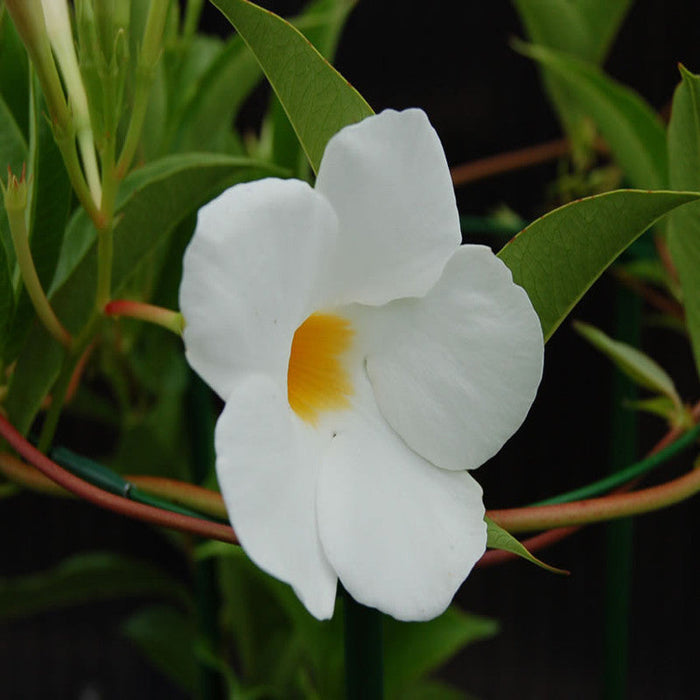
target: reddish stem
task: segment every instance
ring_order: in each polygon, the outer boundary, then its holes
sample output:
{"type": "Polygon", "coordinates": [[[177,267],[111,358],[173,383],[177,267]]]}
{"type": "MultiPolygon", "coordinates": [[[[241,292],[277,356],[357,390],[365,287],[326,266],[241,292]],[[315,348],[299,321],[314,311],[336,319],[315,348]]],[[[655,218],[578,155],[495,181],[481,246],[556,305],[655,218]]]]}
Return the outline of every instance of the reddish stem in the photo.
{"type": "Polygon", "coordinates": [[[98,506],[117,513],[157,525],[223,541],[238,544],[235,533],[230,526],[167,511],[147,505],[138,503],[103,490],[73,475],[48,458],[27,441],[4,417],[0,414],[0,433],[17,452],[49,478],[77,496],[98,506]]]}
{"type": "Polygon", "coordinates": [[[453,184],[457,186],[507,172],[546,162],[566,155],[570,150],[570,145],[567,139],[560,139],[487,157],[456,166],[451,169],[453,184]]]}
{"type": "MultiPolygon", "coordinates": [[[[526,539],[522,543],[531,553],[555,544],[581,529],[580,525],[567,527],[555,528],[526,539]]],[[[478,567],[498,564],[518,559],[518,555],[502,550],[488,550],[477,563],[478,567]]],[[[674,427],[667,432],[654,446],[646,456],[652,456],[674,442],[684,431],[682,427],[674,427]]],[[[634,480],[618,488],[612,493],[623,493],[631,489],[638,483],[639,479],[634,480]]],[[[700,422],[700,401],[694,405],[691,411],[691,416],[694,422],[700,422]]],[[[510,509],[510,512],[517,511],[522,509],[510,509]]],[[[494,511],[488,511],[489,518],[494,511]]]]}

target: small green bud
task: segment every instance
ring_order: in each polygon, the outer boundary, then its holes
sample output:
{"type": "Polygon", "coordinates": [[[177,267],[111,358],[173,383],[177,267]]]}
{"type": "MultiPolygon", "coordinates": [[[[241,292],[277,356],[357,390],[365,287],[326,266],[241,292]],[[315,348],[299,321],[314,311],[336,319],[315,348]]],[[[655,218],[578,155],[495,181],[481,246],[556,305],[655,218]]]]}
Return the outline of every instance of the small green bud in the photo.
{"type": "Polygon", "coordinates": [[[0,179],[0,188],[2,188],[5,208],[9,215],[23,213],[27,206],[28,196],[28,184],[26,176],[26,164],[24,164],[19,179],[12,172],[8,165],[8,180],[6,186],[0,179]]]}

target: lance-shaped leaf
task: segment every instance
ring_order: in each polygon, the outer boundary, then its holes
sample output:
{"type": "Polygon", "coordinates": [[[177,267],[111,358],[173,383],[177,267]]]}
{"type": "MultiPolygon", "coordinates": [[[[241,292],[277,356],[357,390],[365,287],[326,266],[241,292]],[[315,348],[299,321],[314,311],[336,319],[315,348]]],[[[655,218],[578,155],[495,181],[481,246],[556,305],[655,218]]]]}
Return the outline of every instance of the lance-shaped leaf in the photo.
{"type": "MultiPolygon", "coordinates": [[[[567,53],[574,57],[598,65],[602,63],[618,30],[633,0],[580,0],[576,3],[569,0],[513,0],[532,43],[567,53]]],[[[544,85],[576,152],[578,148],[589,149],[593,135],[585,122],[585,113],[563,79],[541,64],[544,85]]]]}
{"type": "MultiPolygon", "coordinates": [[[[670,180],[673,187],[700,189],[700,78],[681,67],[682,81],[676,91],[673,102],[672,115],[668,131],[668,143],[670,180]]],[[[680,279],[682,296],[697,369],[700,375],[700,205],[692,205],[675,213],[669,220],[668,233],[668,246],[680,279]]]]}
{"type": "Polygon", "coordinates": [[[484,517],[487,527],[487,548],[497,549],[509,552],[523,558],[540,567],[553,573],[567,575],[571,572],[551,566],[540,560],[530,553],[524,545],[512,535],[488,517],[484,517]]]}
{"type": "Polygon", "coordinates": [[[700,194],[689,192],[656,192],[629,190],[619,190],[572,202],[545,215],[526,228],[502,249],[498,255],[512,271],[514,281],[526,290],[540,319],[545,340],[549,338],[586,291],[622,251],[657,220],[679,206],[700,199],[700,194]]]}
{"type": "Polygon", "coordinates": [[[667,165],[665,132],[660,119],[643,99],[631,89],[611,79],[597,66],[546,47],[517,43],[517,49],[544,65],[566,85],[569,94],[576,99],[580,107],[596,124],[632,186],[640,188],[661,188],[667,185],[667,165]]]}
{"type": "Polygon", "coordinates": [[[122,626],[121,632],[136,645],[141,652],[153,665],[190,696],[194,696],[197,688],[197,663],[195,654],[197,638],[197,631],[192,619],[171,607],[160,605],[146,608],[132,615],[122,626]]]}
{"type": "Polygon", "coordinates": [[[599,63],[605,58],[614,37],[633,0],[579,0],[575,2],[568,0],[514,0],[514,3],[533,42],[555,49],[565,51],[584,60],[599,63]]]}
{"type": "MultiPolygon", "coordinates": [[[[156,161],[134,172],[123,188],[127,194],[120,202],[114,234],[114,251],[112,281],[112,293],[117,295],[139,267],[158,246],[163,244],[179,222],[225,188],[235,183],[280,173],[271,166],[257,163],[248,159],[212,154],[183,154],[156,161]]],[[[79,332],[94,313],[97,262],[94,230],[84,212],[79,212],[77,222],[71,222],[72,236],[66,235],[62,255],[67,261],[59,261],[50,295],[51,302],[59,317],[72,332],[79,332]]],[[[7,401],[7,409],[13,424],[22,432],[26,433],[43,399],[58,375],[63,353],[41,326],[35,325],[27,339],[11,380],[7,401]]]]}
{"type": "Polygon", "coordinates": [[[1,356],[6,337],[8,327],[14,314],[14,292],[9,264],[6,255],[4,246],[0,244],[0,356],[1,356]]]}
{"type": "Polygon", "coordinates": [[[191,598],[186,587],[153,565],[107,552],[91,552],[72,556],[50,570],[21,577],[0,579],[0,619],[18,618],[56,609],[98,601],[148,596],[170,601],[185,609],[191,608],[191,598]]]}
{"type": "Polygon", "coordinates": [[[385,615],[383,624],[384,664],[384,685],[387,698],[399,698],[414,697],[411,693],[419,682],[428,674],[440,667],[466,646],[477,641],[495,636],[498,631],[498,624],[495,620],[463,612],[453,606],[440,616],[427,622],[400,622],[385,615]]]}
{"type": "Polygon", "coordinates": [[[372,110],[362,97],[322,56],[298,30],[281,18],[245,0],[214,0],[214,4],[220,9],[252,50],[288,116],[313,168],[317,170],[327,142],[338,130],[373,114],[372,110]]]}
{"type": "Polygon", "coordinates": [[[680,408],[682,403],[672,379],[660,365],[647,355],[629,344],[612,339],[600,330],[589,324],[581,322],[575,322],[574,327],[578,333],[600,351],[613,361],[619,370],[640,386],[665,396],[672,400],[676,406],[680,408]]]}

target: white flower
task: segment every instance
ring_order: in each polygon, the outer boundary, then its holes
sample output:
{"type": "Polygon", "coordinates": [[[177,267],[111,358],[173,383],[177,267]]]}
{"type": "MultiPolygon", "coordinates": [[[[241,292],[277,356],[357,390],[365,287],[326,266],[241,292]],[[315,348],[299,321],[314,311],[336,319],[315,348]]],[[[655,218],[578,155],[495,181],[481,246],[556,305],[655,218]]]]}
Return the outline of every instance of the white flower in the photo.
{"type": "Polygon", "coordinates": [[[520,426],[534,398],[542,372],[543,342],[539,321],[524,290],[514,284],[508,269],[485,246],[463,245],[451,179],[439,139],[421,110],[399,112],[387,111],[344,129],[329,140],[314,189],[302,181],[269,179],[234,186],[200,210],[196,230],[185,256],[180,301],[186,324],[184,336],[188,361],[227,403],[216,426],[217,475],[231,521],[245,551],[262,569],[290,584],[309,611],[320,619],[333,612],[337,578],[357,601],[405,620],[426,620],[441,613],[486,547],[482,489],[467,472],[489,459],[520,426]]]}

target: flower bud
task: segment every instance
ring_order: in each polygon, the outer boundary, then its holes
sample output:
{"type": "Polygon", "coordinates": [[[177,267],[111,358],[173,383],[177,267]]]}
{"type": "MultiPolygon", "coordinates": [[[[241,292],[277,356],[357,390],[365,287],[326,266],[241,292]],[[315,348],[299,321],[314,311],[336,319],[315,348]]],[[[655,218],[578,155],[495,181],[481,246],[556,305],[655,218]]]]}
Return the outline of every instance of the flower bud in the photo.
{"type": "Polygon", "coordinates": [[[8,180],[6,186],[0,179],[0,188],[2,188],[5,208],[9,216],[19,213],[23,213],[27,206],[28,194],[28,185],[26,175],[26,164],[23,164],[22,171],[19,179],[12,172],[8,165],[8,180]]]}
{"type": "Polygon", "coordinates": [[[66,132],[70,130],[71,116],[63,92],[59,76],[54,61],[47,32],[41,0],[6,0],[5,5],[26,48],[39,78],[46,100],[48,109],[55,127],[61,132],[66,132]]]}

